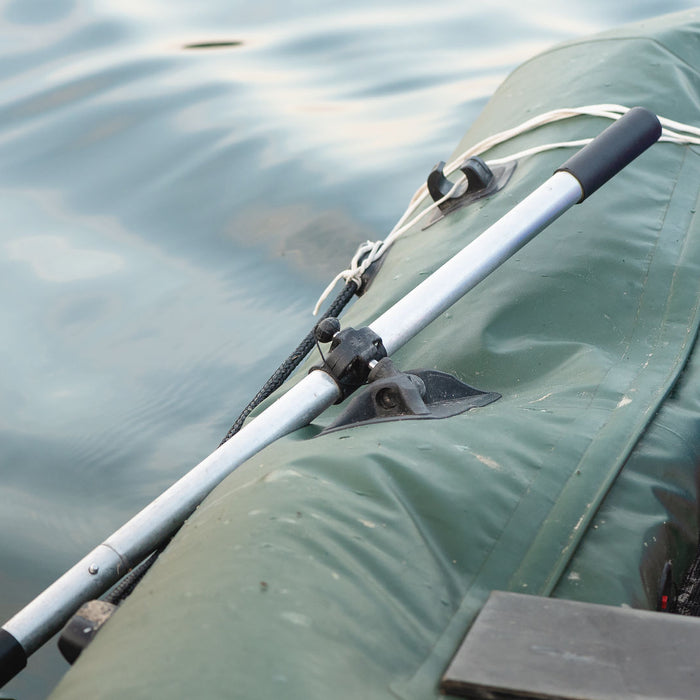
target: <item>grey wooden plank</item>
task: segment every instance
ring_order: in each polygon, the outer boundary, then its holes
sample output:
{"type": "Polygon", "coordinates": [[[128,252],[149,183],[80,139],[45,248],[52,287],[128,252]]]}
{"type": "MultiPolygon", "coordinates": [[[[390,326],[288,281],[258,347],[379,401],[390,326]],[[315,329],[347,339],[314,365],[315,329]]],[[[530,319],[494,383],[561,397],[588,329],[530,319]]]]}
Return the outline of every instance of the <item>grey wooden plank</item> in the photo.
{"type": "Polygon", "coordinates": [[[501,592],[493,592],[468,633],[442,679],[441,690],[451,695],[479,700],[697,700],[700,696],[700,619],[647,611],[501,592]]]}

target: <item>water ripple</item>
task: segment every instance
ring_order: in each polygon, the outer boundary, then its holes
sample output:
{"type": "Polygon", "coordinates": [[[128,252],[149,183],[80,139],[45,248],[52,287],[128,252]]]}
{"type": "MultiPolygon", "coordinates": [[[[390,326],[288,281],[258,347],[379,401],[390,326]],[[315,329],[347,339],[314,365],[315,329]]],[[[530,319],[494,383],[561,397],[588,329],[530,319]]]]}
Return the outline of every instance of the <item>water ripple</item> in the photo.
{"type": "MultiPolygon", "coordinates": [[[[446,158],[500,81],[517,64],[559,40],[692,5],[685,0],[631,4],[496,0],[491,3],[440,2],[276,3],[181,2],[177,0],[13,0],[0,9],[4,40],[0,65],[0,357],[0,501],[0,529],[15,534],[0,547],[5,609],[17,609],[24,590],[44,583],[218,444],[230,421],[312,323],[309,311],[328,278],[346,262],[357,241],[384,236],[435,162],[446,158]]],[[[44,697],[50,682],[33,670],[6,690],[19,697],[44,697]]]]}

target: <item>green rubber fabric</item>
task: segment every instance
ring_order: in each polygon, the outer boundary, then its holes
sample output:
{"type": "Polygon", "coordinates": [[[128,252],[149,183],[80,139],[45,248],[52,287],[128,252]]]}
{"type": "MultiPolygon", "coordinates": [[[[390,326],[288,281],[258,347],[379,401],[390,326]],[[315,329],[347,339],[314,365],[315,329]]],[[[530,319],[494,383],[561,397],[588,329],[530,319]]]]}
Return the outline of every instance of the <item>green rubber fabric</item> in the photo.
{"type": "MultiPolygon", "coordinates": [[[[54,690],[53,700],[111,698],[419,699],[438,698],[440,677],[491,590],[505,590],[654,609],[663,563],[671,558],[680,576],[697,544],[696,476],[700,465],[700,353],[694,352],[700,295],[700,223],[695,215],[700,179],[699,148],[659,142],[585,202],[575,206],[392,357],[398,369],[437,368],[481,389],[503,394],[496,403],[447,419],[379,423],[318,435],[344,408],[336,405],[311,425],[277,442],[235,471],[201,504],[142,582],[54,690]]],[[[518,68],[496,93],[455,152],[548,110],[600,103],[641,105],[664,117],[697,125],[700,113],[700,12],[692,11],[558,46],[518,68]]],[[[397,241],[372,285],[343,318],[343,327],[367,325],[550,176],[573,151],[564,149],[523,158],[503,191],[452,213],[424,231],[418,225],[397,241]]],[[[538,128],[486,153],[487,161],[542,144],[595,136],[610,123],[604,118],[577,117],[538,128]]]]}

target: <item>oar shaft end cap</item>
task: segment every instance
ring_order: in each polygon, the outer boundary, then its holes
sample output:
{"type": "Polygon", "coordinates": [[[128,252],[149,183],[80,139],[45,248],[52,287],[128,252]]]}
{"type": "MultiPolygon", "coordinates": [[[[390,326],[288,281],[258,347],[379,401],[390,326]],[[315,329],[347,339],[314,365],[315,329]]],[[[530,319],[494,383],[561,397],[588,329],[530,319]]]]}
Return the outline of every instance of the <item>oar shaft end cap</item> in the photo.
{"type": "Polygon", "coordinates": [[[4,629],[0,628],[0,688],[8,682],[18,674],[27,665],[27,656],[25,650],[15,637],[4,629]]]}

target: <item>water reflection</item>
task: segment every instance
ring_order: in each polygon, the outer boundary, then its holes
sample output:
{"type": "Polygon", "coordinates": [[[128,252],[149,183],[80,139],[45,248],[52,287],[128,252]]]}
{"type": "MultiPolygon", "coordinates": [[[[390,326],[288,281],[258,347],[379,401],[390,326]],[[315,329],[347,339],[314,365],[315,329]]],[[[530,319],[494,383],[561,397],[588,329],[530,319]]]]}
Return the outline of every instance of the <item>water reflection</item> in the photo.
{"type": "Polygon", "coordinates": [[[22,25],[34,25],[53,24],[69,16],[74,9],[76,4],[73,0],[54,0],[50,3],[42,2],[42,0],[14,0],[6,4],[3,14],[7,21],[22,25]]]}
{"type": "Polygon", "coordinates": [[[27,263],[37,277],[45,281],[61,283],[99,277],[116,272],[123,267],[124,261],[117,255],[102,250],[79,248],[75,247],[70,241],[55,235],[44,234],[27,236],[10,240],[4,246],[8,260],[27,263]]]}

